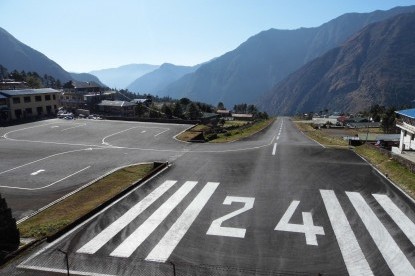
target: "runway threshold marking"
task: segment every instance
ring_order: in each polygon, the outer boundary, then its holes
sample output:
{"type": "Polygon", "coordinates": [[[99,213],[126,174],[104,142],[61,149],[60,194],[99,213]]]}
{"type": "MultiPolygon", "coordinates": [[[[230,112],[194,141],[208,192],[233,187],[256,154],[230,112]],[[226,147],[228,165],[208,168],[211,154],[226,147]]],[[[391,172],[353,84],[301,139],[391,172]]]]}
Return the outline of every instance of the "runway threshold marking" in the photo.
{"type": "Polygon", "coordinates": [[[387,195],[377,194],[373,194],[373,196],[392,219],[399,227],[412,243],[414,246],[415,244],[415,224],[397,207],[387,195]]]}
{"type": "Polygon", "coordinates": [[[76,252],[79,253],[93,254],[95,253],[110,240],[130,223],[164,194],[175,184],[178,182],[169,180],[162,184],[129,210],[123,215],[118,219],[111,224],[76,252]]]}
{"type": "Polygon", "coordinates": [[[415,270],[414,268],[400,249],[385,227],[380,221],[362,196],[356,192],[346,192],[348,197],[372,238],[393,274],[398,275],[415,275],[415,270]]]}
{"type": "Polygon", "coordinates": [[[166,201],[141,225],[129,236],[110,254],[110,256],[119,257],[123,257],[128,258],[141,244],[162,222],[185,197],[196,185],[198,183],[195,181],[187,181],[166,201]]]}
{"type": "Polygon", "coordinates": [[[326,209],[335,235],[348,272],[350,276],[361,275],[374,275],[361,249],[344,212],[333,190],[320,190],[321,195],[326,209]]]}
{"type": "Polygon", "coordinates": [[[162,262],[166,262],[183,237],[208,201],[213,194],[216,189],[220,184],[217,182],[208,182],[199,194],[195,198],[159,242],[153,249],[146,258],[146,260],[153,261],[162,262]]]}

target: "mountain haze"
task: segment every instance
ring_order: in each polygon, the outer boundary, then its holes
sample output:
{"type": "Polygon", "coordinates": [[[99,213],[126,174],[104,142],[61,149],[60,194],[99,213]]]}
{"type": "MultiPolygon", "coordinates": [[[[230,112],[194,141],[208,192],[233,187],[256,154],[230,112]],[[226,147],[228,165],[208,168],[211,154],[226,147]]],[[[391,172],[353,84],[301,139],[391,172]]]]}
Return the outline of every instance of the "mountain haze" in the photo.
{"type": "Polygon", "coordinates": [[[272,29],[260,33],[250,38],[234,50],[223,55],[210,62],[203,65],[193,73],[185,76],[167,87],[160,93],[176,98],[188,97],[193,100],[216,104],[221,100],[229,109],[238,102],[255,103],[261,95],[270,90],[274,85],[311,60],[323,54],[327,51],[342,44],[349,38],[364,27],[371,23],[380,21],[401,13],[415,10],[415,6],[394,8],[388,11],[378,11],[363,14],[353,13],[343,15],[315,28],[304,28],[293,30],[280,30],[272,29]]]}
{"type": "Polygon", "coordinates": [[[5,30],[0,27],[0,64],[9,70],[9,72],[16,70],[18,71],[35,72],[42,76],[46,74],[60,80],[62,83],[71,80],[70,74],[64,70],[61,66],[43,54],[31,48],[18,40],[5,30]]]}
{"type": "Polygon", "coordinates": [[[111,88],[124,89],[135,80],[140,77],[158,68],[158,65],[140,64],[130,64],[114,68],[104,69],[91,71],[90,73],[96,76],[103,82],[111,88]]]}
{"type": "Polygon", "coordinates": [[[130,84],[127,88],[129,91],[141,93],[150,93],[161,97],[166,95],[159,93],[170,84],[175,81],[187,74],[194,72],[200,65],[192,66],[180,66],[166,63],[163,64],[157,69],[140,77],[130,84]]]}
{"type": "Polygon", "coordinates": [[[334,111],[344,111],[355,112],[363,110],[375,104],[398,107],[404,104],[408,104],[415,99],[415,13],[408,13],[399,15],[387,20],[369,25],[343,45],[310,62],[281,82],[262,99],[260,106],[266,111],[272,114],[287,114],[291,115],[300,112],[308,112],[328,109],[334,111]]]}

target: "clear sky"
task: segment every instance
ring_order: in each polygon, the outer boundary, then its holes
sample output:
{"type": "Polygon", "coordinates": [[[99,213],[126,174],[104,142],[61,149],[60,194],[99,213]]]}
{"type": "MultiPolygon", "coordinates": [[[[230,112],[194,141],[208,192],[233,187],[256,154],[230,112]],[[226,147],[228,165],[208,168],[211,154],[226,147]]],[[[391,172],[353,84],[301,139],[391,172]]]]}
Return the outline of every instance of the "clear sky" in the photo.
{"type": "Polygon", "coordinates": [[[193,65],[207,61],[234,49],[251,36],[269,28],[284,29],[294,29],[302,27],[316,27],[347,12],[370,12],[376,10],[385,10],[398,6],[415,5],[415,0],[197,0],[29,0],[0,0],[0,26],[22,42],[44,54],[62,66],[65,70],[73,72],[88,72],[92,70],[110,68],[133,63],[161,64],[167,62],[179,65],[193,65]]]}

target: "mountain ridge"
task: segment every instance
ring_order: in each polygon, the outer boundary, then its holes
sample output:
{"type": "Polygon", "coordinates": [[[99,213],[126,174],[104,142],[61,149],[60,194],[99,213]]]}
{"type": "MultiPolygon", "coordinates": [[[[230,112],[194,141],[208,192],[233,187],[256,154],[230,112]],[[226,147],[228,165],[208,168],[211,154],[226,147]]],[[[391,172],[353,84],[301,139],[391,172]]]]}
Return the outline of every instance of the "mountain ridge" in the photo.
{"type": "Polygon", "coordinates": [[[258,101],[259,97],[270,90],[273,86],[310,60],[323,54],[334,47],[339,46],[369,23],[377,22],[403,12],[415,10],[415,6],[399,7],[386,11],[376,11],[372,13],[355,13],[345,14],[317,27],[309,28],[301,28],[293,30],[283,30],[271,29],[259,33],[251,37],[235,49],[198,68],[195,72],[185,76],[166,87],[162,93],[173,98],[187,97],[193,100],[216,104],[220,101],[224,102],[226,106],[230,107],[240,102],[253,103],[258,101]],[[345,21],[350,23],[345,28],[345,21]]]}
{"type": "Polygon", "coordinates": [[[297,113],[328,109],[336,111],[358,112],[375,104],[399,106],[414,99],[413,92],[415,88],[415,54],[413,50],[415,46],[415,33],[413,29],[415,25],[415,12],[401,14],[387,20],[374,23],[369,25],[349,39],[345,44],[330,51],[303,66],[278,84],[260,100],[260,107],[271,114],[292,115],[297,113]]]}
{"type": "Polygon", "coordinates": [[[163,89],[173,82],[187,74],[195,71],[200,65],[190,66],[186,66],[176,65],[169,63],[164,63],[158,68],[138,78],[126,87],[129,91],[141,93],[149,93],[154,94],[161,97],[166,96],[160,93],[163,89]]]}
{"type": "Polygon", "coordinates": [[[35,72],[42,76],[46,74],[60,80],[62,83],[71,80],[71,75],[58,64],[42,53],[21,42],[8,32],[2,28],[0,28],[0,50],[0,64],[11,71],[16,70],[18,71],[35,72]]]}

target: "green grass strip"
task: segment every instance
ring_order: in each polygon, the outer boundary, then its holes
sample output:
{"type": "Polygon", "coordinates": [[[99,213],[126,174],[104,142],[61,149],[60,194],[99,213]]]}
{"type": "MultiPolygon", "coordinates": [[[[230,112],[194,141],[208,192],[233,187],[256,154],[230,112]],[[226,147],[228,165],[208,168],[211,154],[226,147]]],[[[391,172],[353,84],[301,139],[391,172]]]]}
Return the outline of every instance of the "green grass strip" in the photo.
{"type": "Polygon", "coordinates": [[[367,160],[380,171],[387,176],[395,183],[408,193],[411,197],[415,198],[415,174],[395,160],[380,152],[376,149],[365,144],[355,148],[356,153],[362,156],[367,160]]]}
{"type": "Polygon", "coordinates": [[[250,136],[261,131],[267,127],[276,120],[274,119],[276,118],[270,118],[270,119],[258,121],[251,125],[247,127],[243,126],[243,127],[232,130],[222,134],[223,133],[217,135],[219,136],[215,139],[208,142],[212,143],[223,143],[236,141],[250,136]]]}

